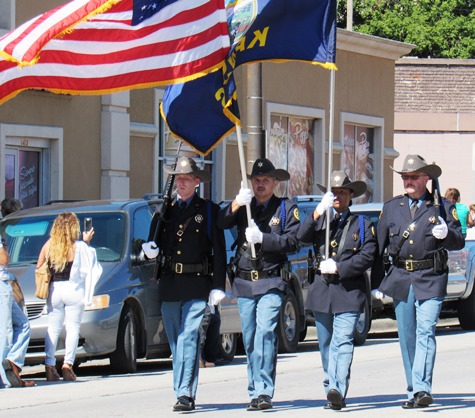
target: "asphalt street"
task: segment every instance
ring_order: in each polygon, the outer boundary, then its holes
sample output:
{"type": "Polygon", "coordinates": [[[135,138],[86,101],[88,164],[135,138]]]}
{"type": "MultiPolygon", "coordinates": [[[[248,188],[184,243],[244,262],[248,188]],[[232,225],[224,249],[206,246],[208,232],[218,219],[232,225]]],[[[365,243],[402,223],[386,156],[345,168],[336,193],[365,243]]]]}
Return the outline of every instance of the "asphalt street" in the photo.
{"type": "MultiPolygon", "coordinates": [[[[405,399],[405,383],[394,321],[378,322],[373,325],[371,337],[364,346],[356,348],[352,370],[352,379],[347,399],[348,407],[339,412],[322,409],[325,401],[322,383],[323,376],[314,327],[310,328],[306,340],[300,344],[298,353],[279,355],[274,408],[267,411],[249,412],[244,409],[248,401],[247,390],[246,360],[244,356],[237,356],[231,364],[220,367],[201,369],[197,400],[197,409],[189,414],[213,417],[246,417],[250,415],[273,414],[284,417],[298,417],[333,416],[337,414],[347,414],[351,417],[400,417],[418,414],[434,414],[439,417],[475,417],[475,364],[473,360],[475,349],[475,333],[462,331],[454,321],[445,321],[438,329],[438,352],[434,380],[434,403],[430,408],[414,410],[403,410],[400,405],[405,399]]],[[[141,360],[138,372],[132,375],[110,375],[107,360],[84,363],[79,369],[79,378],[77,382],[45,382],[43,366],[24,367],[24,376],[37,382],[37,387],[0,390],[0,417],[175,417],[181,413],[171,412],[175,399],[172,387],[171,360],[141,360]]]]}

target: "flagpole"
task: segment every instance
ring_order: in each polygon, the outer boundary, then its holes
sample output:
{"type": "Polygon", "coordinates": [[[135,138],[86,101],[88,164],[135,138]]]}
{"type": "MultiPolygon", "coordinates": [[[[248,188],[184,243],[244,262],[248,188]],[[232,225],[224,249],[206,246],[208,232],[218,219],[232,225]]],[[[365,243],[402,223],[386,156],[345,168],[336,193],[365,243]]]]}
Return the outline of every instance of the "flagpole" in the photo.
{"type": "MultiPolygon", "coordinates": [[[[242,187],[248,188],[247,172],[245,160],[243,144],[242,137],[241,127],[239,124],[235,124],[236,128],[238,147],[241,174],[242,176],[242,187]]],[[[252,219],[250,203],[246,203],[246,210],[248,225],[250,225],[252,219]]],[[[254,244],[251,244],[251,250],[252,258],[256,259],[256,253],[254,244]]]]}
{"type": "MultiPolygon", "coordinates": [[[[329,124],[328,151],[327,178],[327,192],[331,190],[331,181],[332,165],[333,151],[334,119],[334,111],[335,89],[335,70],[331,69],[330,72],[330,91],[329,124]]],[[[325,259],[329,259],[329,251],[330,229],[330,212],[333,208],[328,208],[326,214],[326,227],[325,250],[325,259]]]]}

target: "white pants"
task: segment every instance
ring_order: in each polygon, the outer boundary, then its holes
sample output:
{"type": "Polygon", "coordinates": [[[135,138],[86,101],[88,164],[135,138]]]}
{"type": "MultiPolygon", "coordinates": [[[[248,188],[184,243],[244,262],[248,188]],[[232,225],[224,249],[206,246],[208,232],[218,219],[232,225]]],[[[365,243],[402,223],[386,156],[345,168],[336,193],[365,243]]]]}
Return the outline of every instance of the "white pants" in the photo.
{"type": "Polygon", "coordinates": [[[62,281],[56,282],[52,281],[50,291],[47,303],[48,313],[48,326],[45,343],[46,365],[56,365],[55,353],[59,336],[60,335],[64,324],[66,331],[64,363],[74,363],[79,338],[80,325],[84,309],[84,301],[85,291],[84,284],[73,283],[69,281],[62,281]]]}

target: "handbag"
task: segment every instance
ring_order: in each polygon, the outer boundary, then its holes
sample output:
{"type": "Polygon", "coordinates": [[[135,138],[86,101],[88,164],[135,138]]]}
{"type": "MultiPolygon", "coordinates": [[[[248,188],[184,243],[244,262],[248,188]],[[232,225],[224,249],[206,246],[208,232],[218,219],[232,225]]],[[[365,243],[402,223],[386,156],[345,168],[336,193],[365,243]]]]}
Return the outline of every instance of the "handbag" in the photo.
{"type": "Polygon", "coordinates": [[[48,265],[47,260],[43,265],[36,269],[35,270],[35,279],[36,287],[35,296],[41,299],[47,299],[49,294],[49,289],[51,278],[51,272],[48,265]]]}

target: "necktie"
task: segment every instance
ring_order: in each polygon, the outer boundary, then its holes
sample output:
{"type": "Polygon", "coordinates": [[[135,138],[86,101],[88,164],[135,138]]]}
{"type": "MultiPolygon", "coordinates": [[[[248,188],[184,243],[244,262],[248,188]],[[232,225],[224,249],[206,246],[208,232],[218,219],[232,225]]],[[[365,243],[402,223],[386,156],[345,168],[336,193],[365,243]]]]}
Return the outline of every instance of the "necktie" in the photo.
{"type": "Polygon", "coordinates": [[[264,210],[264,206],[262,205],[258,205],[256,208],[255,213],[254,219],[255,217],[255,219],[259,219],[262,214],[263,210],[264,210]]]}
{"type": "Polygon", "coordinates": [[[419,200],[413,200],[410,207],[411,218],[414,218],[415,212],[417,211],[418,205],[417,207],[418,201],[419,200]]]}
{"type": "Polygon", "coordinates": [[[180,206],[179,204],[180,210],[180,212],[183,213],[186,209],[187,205],[185,201],[181,201],[180,206]]]}

